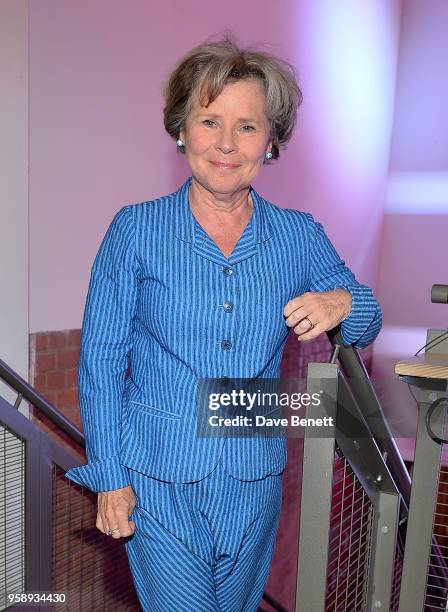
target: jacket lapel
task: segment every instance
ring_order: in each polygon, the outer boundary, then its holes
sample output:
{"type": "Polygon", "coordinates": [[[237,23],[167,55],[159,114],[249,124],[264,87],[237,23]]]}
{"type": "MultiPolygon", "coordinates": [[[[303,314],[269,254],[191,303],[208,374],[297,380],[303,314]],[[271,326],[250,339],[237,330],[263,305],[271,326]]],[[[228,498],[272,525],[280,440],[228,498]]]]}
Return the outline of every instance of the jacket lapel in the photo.
{"type": "Polygon", "coordinates": [[[234,265],[255,255],[266,240],[272,236],[272,229],[267,217],[266,203],[252,187],[250,191],[253,203],[253,214],[243,233],[230,256],[226,258],[214,242],[196,220],[190,209],[188,194],[191,183],[191,176],[182,186],[178,193],[178,221],[176,229],[177,238],[191,244],[193,252],[206,259],[220,265],[234,265]]]}

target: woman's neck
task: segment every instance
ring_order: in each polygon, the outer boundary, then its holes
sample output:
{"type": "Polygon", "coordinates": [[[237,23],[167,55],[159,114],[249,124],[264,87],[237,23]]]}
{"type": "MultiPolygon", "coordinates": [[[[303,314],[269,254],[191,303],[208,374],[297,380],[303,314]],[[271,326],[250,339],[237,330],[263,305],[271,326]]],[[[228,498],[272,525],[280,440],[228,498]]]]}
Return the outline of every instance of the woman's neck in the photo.
{"type": "Polygon", "coordinates": [[[253,206],[250,194],[250,186],[231,194],[222,194],[214,193],[200,185],[193,177],[189,193],[190,207],[196,218],[200,218],[205,221],[235,224],[247,222],[251,215],[253,206]]]}

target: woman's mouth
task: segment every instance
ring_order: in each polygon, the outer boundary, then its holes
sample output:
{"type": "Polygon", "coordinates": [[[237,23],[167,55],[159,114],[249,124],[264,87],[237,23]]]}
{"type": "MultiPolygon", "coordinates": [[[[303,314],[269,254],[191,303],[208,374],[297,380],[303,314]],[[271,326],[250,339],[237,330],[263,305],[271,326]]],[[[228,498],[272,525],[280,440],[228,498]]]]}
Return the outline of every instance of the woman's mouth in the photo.
{"type": "Polygon", "coordinates": [[[222,162],[212,161],[210,163],[216,167],[222,169],[229,169],[229,170],[238,168],[239,166],[239,164],[234,164],[226,162],[222,162]]]}

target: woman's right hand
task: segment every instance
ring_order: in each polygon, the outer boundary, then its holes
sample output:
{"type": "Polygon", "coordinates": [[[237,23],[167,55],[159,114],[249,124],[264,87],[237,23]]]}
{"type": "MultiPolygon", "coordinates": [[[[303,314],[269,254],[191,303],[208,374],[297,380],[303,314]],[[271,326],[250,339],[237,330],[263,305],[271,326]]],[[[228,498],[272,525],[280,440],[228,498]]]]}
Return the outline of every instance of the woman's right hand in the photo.
{"type": "Polygon", "coordinates": [[[132,535],[135,529],[135,523],[128,520],[135,507],[137,501],[131,486],[127,486],[116,490],[98,493],[97,506],[98,508],[96,522],[96,527],[103,533],[107,535],[107,529],[116,530],[111,536],[116,539],[132,535]]]}

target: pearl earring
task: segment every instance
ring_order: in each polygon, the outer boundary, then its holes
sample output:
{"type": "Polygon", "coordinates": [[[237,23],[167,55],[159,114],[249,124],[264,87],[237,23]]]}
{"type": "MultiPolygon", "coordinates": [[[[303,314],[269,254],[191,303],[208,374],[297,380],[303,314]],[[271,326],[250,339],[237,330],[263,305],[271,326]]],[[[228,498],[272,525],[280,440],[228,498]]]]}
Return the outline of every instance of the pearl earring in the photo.
{"type": "Polygon", "coordinates": [[[178,147],[182,147],[184,146],[184,142],[179,138],[178,140],[177,138],[176,144],[178,147]]]}
{"type": "Polygon", "coordinates": [[[268,151],[267,153],[266,151],[265,158],[267,159],[271,159],[273,156],[272,152],[268,151]]]}

